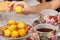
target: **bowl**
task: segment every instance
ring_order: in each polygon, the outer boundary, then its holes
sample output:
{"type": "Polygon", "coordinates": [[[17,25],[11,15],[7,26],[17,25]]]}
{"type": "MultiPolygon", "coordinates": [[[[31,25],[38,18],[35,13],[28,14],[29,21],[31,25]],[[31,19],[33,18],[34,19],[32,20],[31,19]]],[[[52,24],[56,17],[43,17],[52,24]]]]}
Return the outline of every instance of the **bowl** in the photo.
{"type": "MultiPolygon", "coordinates": [[[[18,15],[14,14],[14,12],[13,12],[10,14],[7,13],[9,12],[1,11],[0,12],[0,27],[6,25],[8,21],[8,20],[12,19],[17,20],[15,21],[21,20],[20,17],[17,18],[18,15]],[[12,13],[13,13],[13,14],[12,15],[12,13]],[[14,15],[16,16],[13,16],[14,15]],[[19,19],[18,20],[18,18],[19,18],[19,19]]],[[[3,36],[1,32],[0,33],[0,40],[27,40],[27,39],[31,34],[30,29],[26,36],[17,38],[10,38],[12,37],[8,38],[3,36]]],[[[30,27],[30,25],[27,26],[30,27]]]]}
{"type": "MultiPolygon", "coordinates": [[[[29,29],[29,30],[27,34],[23,37],[14,38],[10,37],[6,37],[2,35],[4,34],[0,31],[0,39],[3,40],[1,39],[6,40],[27,40],[27,39],[31,34],[30,28],[29,29]]],[[[28,24],[28,27],[31,27],[29,26],[28,24]]],[[[0,26],[0,28],[1,28],[1,27],[0,26]]]]}

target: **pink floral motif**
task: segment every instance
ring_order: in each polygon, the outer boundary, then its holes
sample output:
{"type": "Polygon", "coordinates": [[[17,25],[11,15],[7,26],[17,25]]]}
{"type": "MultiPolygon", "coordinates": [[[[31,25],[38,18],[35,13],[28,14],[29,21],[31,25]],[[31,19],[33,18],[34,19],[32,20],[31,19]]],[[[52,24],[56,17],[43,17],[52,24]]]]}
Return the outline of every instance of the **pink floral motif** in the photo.
{"type": "Polygon", "coordinates": [[[45,21],[47,22],[45,23],[49,24],[53,24],[53,21],[49,19],[45,21]]]}
{"type": "Polygon", "coordinates": [[[45,18],[44,19],[43,23],[55,25],[58,23],[59,18],[56,16],[48,16],[45,18]]]}

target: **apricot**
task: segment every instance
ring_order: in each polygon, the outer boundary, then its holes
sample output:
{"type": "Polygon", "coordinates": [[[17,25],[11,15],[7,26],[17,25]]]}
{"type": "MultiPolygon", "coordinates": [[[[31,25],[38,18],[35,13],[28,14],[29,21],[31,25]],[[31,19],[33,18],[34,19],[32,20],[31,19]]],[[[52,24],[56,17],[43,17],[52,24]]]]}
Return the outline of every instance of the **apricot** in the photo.
{"type": "Polygon", "coordinates": [[[11,36],[13,38],[17,38],[19,36],[17,31],[12,31],[11,36]]]}
{"type": "Polygon", "coordinates": [[[22,12],[22,7],[21,6],[17,6],[15,7],[15,11],[17,14],[21,14],[22,12]]]}
{"type": "Polygon", "coordinates": [[[9,37],[10,37],[11,33],[11,31],[7,29],[4,31],[4,36],[9,37]]]}
{"type": "Polygon", "coordinates": [[[26,34],[26,30],[24,29],[19,29],[18,32],[21,37],[25,36],[26,34]]]}

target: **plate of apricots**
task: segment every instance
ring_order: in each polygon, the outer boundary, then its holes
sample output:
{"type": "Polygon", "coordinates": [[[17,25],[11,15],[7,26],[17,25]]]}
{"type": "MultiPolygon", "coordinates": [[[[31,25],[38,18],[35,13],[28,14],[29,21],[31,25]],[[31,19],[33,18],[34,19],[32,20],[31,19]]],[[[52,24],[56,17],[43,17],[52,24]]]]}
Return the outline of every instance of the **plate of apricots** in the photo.
{"type": "Polygon", "coordinates": [[[31,33],[29,32],[30,28],[29,29],[30,26],[26,24],[23,20],[19,20],[17,23],[14,19],[9,19],[11,20],[8,20],[7,24],[0,27],[0,35],[3,37],[11,39],[13,38],[14,39],[20,38],[18,39],[23,38],[31,33]]]}

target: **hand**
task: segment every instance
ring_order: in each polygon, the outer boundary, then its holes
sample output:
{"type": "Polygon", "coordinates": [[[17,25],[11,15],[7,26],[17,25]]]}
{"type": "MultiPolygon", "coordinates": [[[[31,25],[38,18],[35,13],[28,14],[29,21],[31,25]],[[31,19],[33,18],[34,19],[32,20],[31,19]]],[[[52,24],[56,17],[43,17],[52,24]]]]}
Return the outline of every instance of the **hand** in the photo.
{"type": "Polygon", "coordinates": [[[22,6],[23,10],[22,11],[23,15],[24,13],[25,15],[33,12],[33,8],[26,3],[22,1],[18,2],[15,1],[11,2],[9,6],[9,11],[11,11],[9,12],[14,11],[15,7],[18,6],[22,6]]]}

